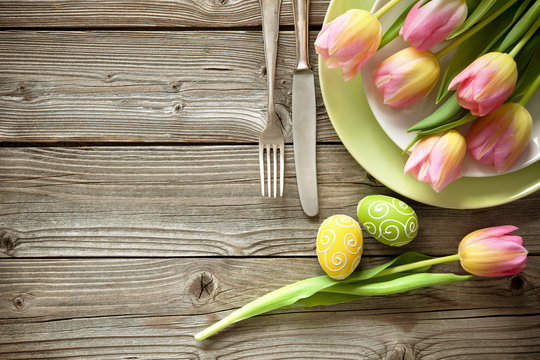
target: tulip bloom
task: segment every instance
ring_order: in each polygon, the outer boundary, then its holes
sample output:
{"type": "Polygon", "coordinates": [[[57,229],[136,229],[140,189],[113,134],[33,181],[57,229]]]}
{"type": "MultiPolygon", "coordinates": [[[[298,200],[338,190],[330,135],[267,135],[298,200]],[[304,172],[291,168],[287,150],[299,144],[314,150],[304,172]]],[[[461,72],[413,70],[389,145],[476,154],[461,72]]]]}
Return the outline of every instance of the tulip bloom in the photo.
{"type": "Polygon", "coordinates": [[[461,106],[470,110],[471,114],[479,116],[483,116],[491,112],[504,103],[513,90],[517,80],[517,67],[513,58],[508,54],[497,52],[490,52],[478,58],[453,79],[449,86],[449,90],[453,90],[457,89],[457,101],[461,106]]]}
{"type": "Polygon", "coordinates": [[[505,103],[489,114],[475,121],[471,127],[467,135],[467,148],[471,153],[473,157],[481,162],[494,166],[498,173],[505,171],[513,165],[523,153],[529,141],[532,129],[532,118],[528,111],[521,105],[516,103],[505,103]]]}
{"type": "Polygon", "coordinates": [[[424,97],[432,90],[436,83],[440,72],[440,66],[436,57],[429,51],[419,51],[411,47],[409,47],[394,54],[382,62],[374,69],[372,74],[375,85],[378,91],[382,92],[385,104],[395,108],[403,108],[411,105],[417,102],[424,97]]]}
{"type": "Polygon", "coordinates": [[[367,11],[358,9],[351,9],[330,22],[324,25],[315,42],[316,53],[321,55],[323,62],[330,68],[334,68],[341,67],[345,82],[355,77],[362,67],[375,53],[379,46],[382,36],[382,31],[381,26],[378,20],[374,15],[367,11]]]}
{"type": "Polygon", "coordinates": [[[444,133],[429,135],[420,140],[412,152],[405,166],[404,173],[411,172],[414,177],[423,182],[429,183],[432,188],[438,192],[453,181],[461,177],[461,169],[466,150],[465,140],[461,134],[455,130],[450,130],[444,133]]]}
{"type": "Polygon", "coordinates": [[[475,275],[490,277],[512,275],[516,274],[522,271],[526,264],[528,251],[522,246],[522,237],[510,233],[518,228],[510,225],[482,229],[472,232],[461,240],[458,250],[462,267],[468,272],[475,275]]]}
{"type": "Polygon", "coordinates": [[[427,50],[431,48],[444,40],[464,22],[467,16],[468,9],[465,0],[433,0],[420,7],[424,0],[419,0],[409,12],[399,33],[407,41],[416,49],[420,51],[427,50]]]}

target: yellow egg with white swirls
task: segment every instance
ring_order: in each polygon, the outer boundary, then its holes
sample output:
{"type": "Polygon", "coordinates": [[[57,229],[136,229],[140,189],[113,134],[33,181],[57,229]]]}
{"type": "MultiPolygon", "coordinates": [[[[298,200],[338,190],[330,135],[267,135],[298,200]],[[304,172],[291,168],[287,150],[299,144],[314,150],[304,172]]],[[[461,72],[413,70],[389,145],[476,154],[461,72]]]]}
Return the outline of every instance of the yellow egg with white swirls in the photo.
{"type": "Polygon", "coordinates": [[[326,274],[334,279],[342,280],[349,276],[356,268],[360,262],[363,249],[363,238],[360,226],[355,220],[348,216],[344,215],[335,215],[324,220],[319,229],[317,236],[316,250],[319,262],[326,274]]]}

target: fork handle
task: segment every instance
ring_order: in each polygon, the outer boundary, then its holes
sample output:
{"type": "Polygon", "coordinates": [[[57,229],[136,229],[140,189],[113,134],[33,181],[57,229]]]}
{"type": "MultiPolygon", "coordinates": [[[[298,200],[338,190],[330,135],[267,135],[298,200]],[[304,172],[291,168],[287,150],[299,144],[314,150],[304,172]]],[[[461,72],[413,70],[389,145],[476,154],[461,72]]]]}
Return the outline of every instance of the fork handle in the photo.
{"type": "Polygon", "coordinates": [[[294,22],[296,34],[296,51],[297,65],[296,69],[300,71],[305,70],[312,70],[309,62],[308,47],[308,33],[309,0],[293,0],[292,3],[293,6],[294,22]]]}
{"type": "Polygon", "coordinates": [[[279,31],[279,17],[281,0],[260,0],[262,15],[262,24],[266,67],[268,100],[268,121],[272,121],[275,117],[274,89],[275,73],[277,54],[277,47],[279,31]]]}

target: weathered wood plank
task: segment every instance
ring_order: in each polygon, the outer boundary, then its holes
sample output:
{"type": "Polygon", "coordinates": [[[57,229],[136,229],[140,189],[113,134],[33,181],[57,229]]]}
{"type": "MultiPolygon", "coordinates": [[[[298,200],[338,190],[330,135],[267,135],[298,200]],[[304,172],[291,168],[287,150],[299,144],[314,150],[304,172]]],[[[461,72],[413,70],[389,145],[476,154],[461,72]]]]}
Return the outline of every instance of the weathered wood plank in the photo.
{"type": "Polygon", "coordinates": [[[248,325],[234,327],[227,333],[207,342],[198,343],[191,335],[206,324],[206,316],[121,317],[113,318],[68,319],[54,322],[4,325],[0,331],[4,333],[0,341],[0,355],[5,359],[173,359],[325,359],[354,360],[363,359],[410,360],[414,359],[431,360],[453,359],[464,360],[536,360],[540,355],[540,349],[537,329],[540,323],[540,315],[523,316],[473,317],[433,319],[433,315],[429,313],[401,317],[364,315],[350,312],[273,315],[255,319],[248,325]]]}
{"type": "MultiPolygon", "coordinates": [[[[98,256],[266,256],[313,255],[318,225],[328,216],[339,213],[355,216],[357,203],[364,195],[385,194],[401,197],[369,178],[341,145],[318,145],[319,190],[321,210],[319,216],[312,219],[306,217],[300,207],[296,185],[292,147],[286,149],[285,197],[276,199],[261,197],[257,149],[255,145],[225,146],[37,148],[0,148],[0,256],[31,257],[98,256]]],[[[515,223],[531,254],[538,254],[540,250],[540,225],[537,212],[540,196],[538,192],[520,200],[498,207],[474,210],[453,210],[441,209],[409,201],[422,220],[418,238],[404,248],[432,254],[449,254],[455,252],[459,239],[477,228],[515,223]]],[[[400,253],[402,249],[393,249],[367,237],[366,255],[386,255],[400,253]]]]}
{"type": "MultiPolygon", "coordinates": [[[[178,1],[156,0],[151,1],[115,0],[104,2],[100,2],[84,0],[68,0],[59,2],[55,0],[0,0],[0,27],[65,27],[88,28],[111,27],[146,27],[150,28],[163,27],[236,27],[261,26],[260,4],[258,0],[184,0],[178,1]]],[[[321,25],[330,0],[311,0],[310,22],[314,25],[321,25]]],[[[282,4],[280,24],[285,25],[293,25],[292,6],[290,0],[284,0],[282,4]]]]}
{"type": "MultiPolygon", "coordinates": [[[[149,32],[87,31],[82,32],[46,31],[5,31],[0,33],[0,142],[46,142],[57,141],[100,142],[256,142],[266,120],[266,83],[262,36],[259,31],[149,32]]],[[[280,33],[276,80],[276,102],[290,113],[291,103],[292,73],[295,65],[294,34],[290,31],[280,33]]],[[[316,78],[317,97],[318,141],[339,141],[326,113],[316,78]]],[[[283,129],[288,142],[292,141],[292,125],[289,119],[283,119],[283,129]]],[[[312,50],[312,63],[316,65],[316,57],[312,50]]],[[[317,34],[311,32],[312,42],[317,34]]]]}
{"type": "MultiPolygon", "coordinates": [[[[538,291],[540,261],[537,257],[531,257],[525,271],[521,275],[510,278],[476,278],[459,284],[421,289],[398,295],[368,298],[354,303],[307,309],[284,310],[247,320],[204,342],[198,343],[191,337],[194,333],[226,315],[232,310],[262,294],[293,281],[320,274],[320,269],[316,259],[187,259],[5,260],[0,263],[0,357],[4,359],[108,358],[232,358],[332,358],[441,359],[450,357],[461,359],[536,359],[540,353],[540,316],[537,311],[540,301],[538,291]]],[[[458,263],[437,266],[436,270],[461,272],[458,263]]],[[[387,259],[370,259],[362,260],[361,266],[372,266],[387,259]]]]}

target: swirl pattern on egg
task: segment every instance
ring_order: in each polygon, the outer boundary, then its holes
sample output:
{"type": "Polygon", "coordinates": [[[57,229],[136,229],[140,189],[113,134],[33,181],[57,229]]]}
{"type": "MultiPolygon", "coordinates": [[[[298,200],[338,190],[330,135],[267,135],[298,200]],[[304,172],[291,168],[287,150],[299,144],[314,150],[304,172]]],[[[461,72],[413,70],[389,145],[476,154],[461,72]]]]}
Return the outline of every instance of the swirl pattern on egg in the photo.
{"type": "Polygon", "coordinates": [[[360,261],[363,248],[363,239],[360,225],[353,219],[345,215],[335,215],[326,219],[321,225],[318,231],[316,249],[319,262],[324,271],[331,277],[335,279],[343,279],[350,275],[356,268],[360,261]]]}
{"type": "Polygon", "coordinates": [[[418,230],[418,219],[414,210],[404,202],[388,196],[375,195],[365,197],[361,200],[358,206],[358,216],[364,228],[376,239],[385,244],[392,246],[402,246],[413,240],[417,234],[418,230]]]}

